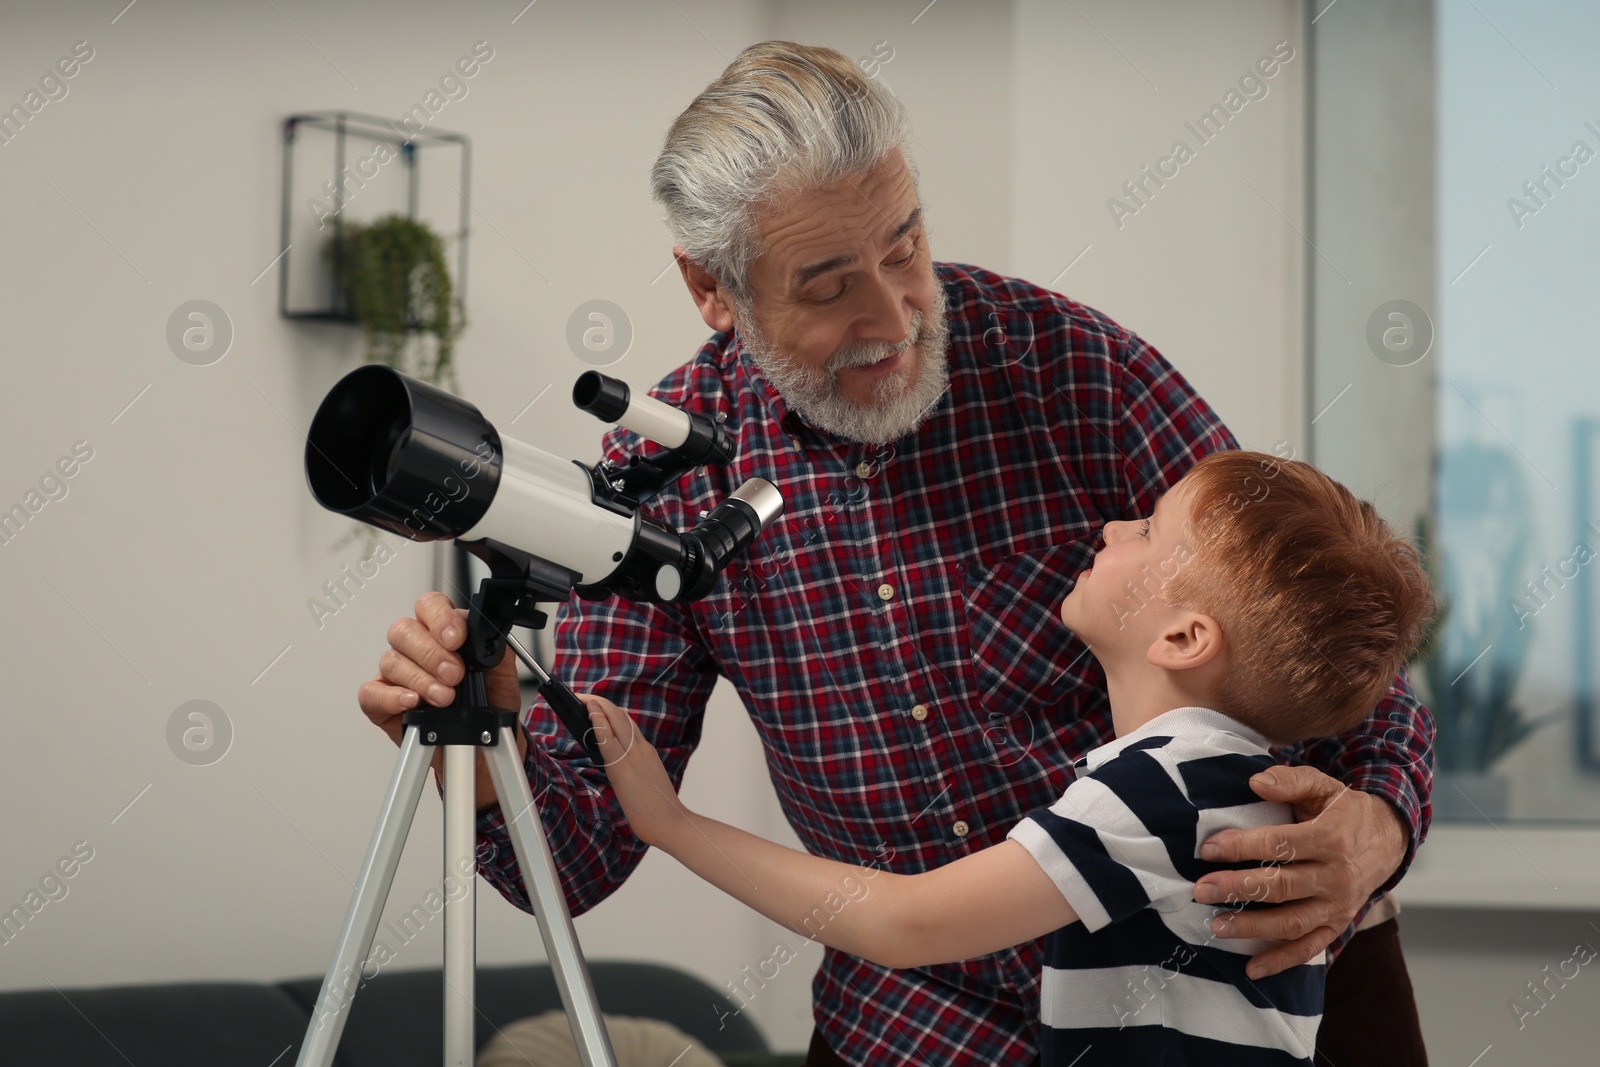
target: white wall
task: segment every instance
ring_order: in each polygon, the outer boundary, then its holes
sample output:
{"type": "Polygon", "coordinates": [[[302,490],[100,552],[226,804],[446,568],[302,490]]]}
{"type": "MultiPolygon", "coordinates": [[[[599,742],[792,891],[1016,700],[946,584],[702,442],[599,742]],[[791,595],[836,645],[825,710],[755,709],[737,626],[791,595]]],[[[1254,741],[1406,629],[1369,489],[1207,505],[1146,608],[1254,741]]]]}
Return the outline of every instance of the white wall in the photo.
{"type": "MultiPolygon", "coordinates": [[[[7,339],[0,501],[20,500],[49,464],[85,439],[96,454],[0,557],[12,617],[0,648],[10,689],[9,743],[0,748],[0,903],[20,898],[56,858],[86,839],[96,856],[0,955],[0,988],[205,978],[274,979],[322,972],[395,752],[356,710],[355,689],[374,672],[387,627],[429,583],[429,552],[410,545],[319,631],[305,603],[360,552],[328,549],[348,528],[309,499],[301,469],[302,431],[326,389],[361,358],[353,330],[282,322],[275,307],[278,252],[279,121],[292,111],[346,107],[398,117],[479,39],[496,54],[438,122],[475,138],[468,330],[459,348],[462,392],[507,432],[559,454],[591,459],[603,427],[568,407],[565,392],[583,369],[563,340],[568,313],[597,296],[622,304],[636,331],[631,353],[611,371],[645,387],[689,356],[707,334],[668,266],[669,238],[647,191],[647,171],[672,116],[746,44],[774,35],[830,44],[857,58],[894,52],[880,74],[913,110],[936,254],[1051,284],[1142,333],[1188,376],[1249,447],[1302,446],[1303,58],[1298,6],[1077,3],[724,3],[533,5],[511,24],[520,4],[368,5],[338,9],[284,0],[278,7],[138,4],[121,14],[81,2],[0,16],[0,102],[10,102],[79,39],[96,55],[0,156],[0,289],[7,339]],[[1105,203],[1282,39],[1298,54],[1145,208],[1116,228],[1105,203]],[[231,352],[209,368],[180,363],[164,341],[168,314],[196,297],[222,305],[236,329],[231,352]],[[164,730],[175,707],[197,697],[222,706],[236,733],[226,758],[208,768],[185,765],[169,751],[164,730]]],[[[652,854],[624,889],[577,924],[589,956],[670,960],[720,986],[768,955],[776,929],[652,854]]],[[[695,806],[792,844],[737,698],[718,688],[684,792],[695,806]]],[[[781,973],[749,1010],[776,1045],[798,1049],[807,1038],[813,951],[781,973]]],[[[535,924],[490,892],[480,903],[480,958],[493,963],[542,957],[535,924]]],[[[438,804],[425,797],[390,902],[406,909],[437,881],[438,804]]],[[[402,951],[397,967],[438,965],[434,930],[402,951]]]]}
{"type": "Polygon", "coordinates": [[[1041,0],[1017,3],[1011,124],[1016,162],[1012,230],[1016,272],[1105,312],[1155,345],[1217,410],[1245,447],[1271,452],[1282,441],[1303,455],[1302,366],[1305,251],[1302,238],[1306,61],[1298,4],[1252,0],[1200,5],[1062,5],[1041,0]],[[1294,57],[1266,81],[1267,95],[1245,104],[1206,145],[1187,129],[1281,41],[1294,49],[1294,57]],[[1169,155],[1181,138],[1194,157],[1118,226],[1107,203],[1114,196],[1130,204],[1121,187],[1169,155]]]}
{"type": "MultiPolygon", "coordinates": [[[[215,977],[274,979],[323,971],[396,753],[356,709],[356,688],[375,671],[387,627],[429,585],[430,551],[410,544],[319,631],[306,605],[360,550],[329,551],[349,526],[314,504],[304,484],[302,432],[326,388],[360,361],[360,336],[348,328],[287,323],[277,316],[275,271],[279,228],[279,122],[294,111],[344,106],[398,117],[479,39],[496,54],[438,121],[475,138],[469,327],[460,347],[463,392],[504,430],[556,453],[591,459],[603,428],[565,400],[582,365],[565,348],[566,317],[581,301],[604,295],[626,306],[637,329],[633,355],[615,369],[643,386],[692,353],[707,333],[671,276],[652,286],[670,249],[645,177],[669,120],[741,45],[765,36],[758,4],[673,7],[538,4],[513,24],[503,5],[270,6],[136,5],[121,16],[84,2],[0,16],[0,99],[11,100],[77,40],[89,40],[96,54],[16,140],[0,148],[7,397],[0,499],[20,499],[45,468],[83,438],[95,456],[0,556],[12,616],[4,641],[10,735],[0,757],[0,803],[10,815],[0,849],[0,900],[15,901],[76,840],[90,841],[95,857],[0,955],[0,986],[23,987],[215,977]],[[222,305],[237,333],[228,356],[208,368],[180,363],[164,340],[168,314],[194,297],[222,305]],[[186,766],[167,749],[166,722],[178,705],[200,697],[220,704],[235,730],[231,751],[211,767],[186,766]],[[515,423],[511,420],[547,385],[551,391],[515,423]]],[[[718,985],[756,957],[754,937],[704,937],[718,912],[747,918],[654,856],[628,892],[579,925],[592,956],[675,958],[718,985]]],[[[770,791],[732,704],[722,701],[692,783],[700,802],[723,812],[770,791]]],[[[425,798],[391,897],[391,910],[405,910],[438,882],[439,804],[425,798]]],[[[543,957],[536,925],[489,890],[480,907],[480,959],[506,961],[543,957]]],[[[435,928],[401,952],[397,967],[438,966],[435,928]]]]}

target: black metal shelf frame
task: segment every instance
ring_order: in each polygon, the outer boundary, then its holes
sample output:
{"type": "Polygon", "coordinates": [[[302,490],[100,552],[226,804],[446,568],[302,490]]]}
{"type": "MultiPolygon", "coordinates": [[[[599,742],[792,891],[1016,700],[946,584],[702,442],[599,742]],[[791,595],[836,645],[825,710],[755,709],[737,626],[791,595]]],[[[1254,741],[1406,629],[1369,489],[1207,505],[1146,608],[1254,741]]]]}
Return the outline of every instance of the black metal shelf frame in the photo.
{"type": "Polygon", "coordinates": [[[457,272],[452,284],[459,321],[465,321],[470,168],[470,140],[466,135],[433,128],[415,132],[397,127],[391,119],[343,110],[292,114],[283,123],[283,169],[281,235],[283,261],[279,274],[280,317],[294,320],[351,323],[358,321],[347,307],[342,284],[342,257],[343,201],[347,135],[394,144],[406,169],[408,218],[416,220],[418,204],[418,144],[458,144],[461,151],[457,245],[457,272]],[[335,137],[334,181],[339,209],[332,214],[333,233],[331,287],[325,306],[303,311],[289,309],[292,197],[295,143],[301,126],[330,130],[335,137]]]}

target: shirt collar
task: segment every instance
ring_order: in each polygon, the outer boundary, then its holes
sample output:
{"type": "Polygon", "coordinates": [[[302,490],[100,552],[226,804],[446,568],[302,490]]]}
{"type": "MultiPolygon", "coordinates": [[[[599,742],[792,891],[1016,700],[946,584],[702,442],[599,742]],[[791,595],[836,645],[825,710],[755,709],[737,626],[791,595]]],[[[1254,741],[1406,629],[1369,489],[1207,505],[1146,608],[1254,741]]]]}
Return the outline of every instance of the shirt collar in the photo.
{"type": "Polygon", "coordinates": [[[1079,774],[1092,772],[1139,740],[1155,736],[1187,736],[1205,738],[1217,733],[1234,734],[1265,753],[1272,743],[1261,733],[1217,710],[1198,706],[1183,706],[1160,714],[1133,730],[1091,750],[1073,762],[1079,774]]]}

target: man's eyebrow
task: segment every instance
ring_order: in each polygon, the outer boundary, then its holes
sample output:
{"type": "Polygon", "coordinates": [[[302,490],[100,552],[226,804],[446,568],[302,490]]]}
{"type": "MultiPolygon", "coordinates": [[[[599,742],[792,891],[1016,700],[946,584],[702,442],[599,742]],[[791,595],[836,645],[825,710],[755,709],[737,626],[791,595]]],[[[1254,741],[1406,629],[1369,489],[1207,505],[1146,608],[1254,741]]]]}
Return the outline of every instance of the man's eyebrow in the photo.
{"type": "Polygon", "coordinates": [[[802,268],[796,272],[792,289],[797,290],[816,277],[840,267],[848,265],[854,262],[856,257],[852,255],[834,257],[834,258],[802,268]]]}
{"type": "Polygon", "coordinates": [[[921,216],[921,210],[920,205],[913,209],[909,216],[896,229],[891,237],[890,244],[896,243],[917,224],[921,216]]]}
{"type": "MultiPolygon", "coordinates": [[[[801,268],[795,274],[792,289],[797,290],[816,277],[828,272],[854,263],[857,257],[853,254],[836,257],[801,268]]],[[[890,244],[896,243],[917,224],[921,216],[921,209],[919,204],[896,229],[891,237],[890,244]]]]}

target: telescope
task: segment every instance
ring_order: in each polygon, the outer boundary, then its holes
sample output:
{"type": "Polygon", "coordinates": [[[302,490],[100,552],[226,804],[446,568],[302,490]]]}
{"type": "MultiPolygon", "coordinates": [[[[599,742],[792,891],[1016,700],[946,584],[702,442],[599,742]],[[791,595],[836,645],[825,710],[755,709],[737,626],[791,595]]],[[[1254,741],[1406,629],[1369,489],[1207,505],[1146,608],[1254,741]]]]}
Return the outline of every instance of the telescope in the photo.
{"type": "MultiPolygon", "coordinates": [[[[489,706],[486,677],[511,648],[539,679],[539,692],[584,748],[597,771],[604,767],[586,708],[562,682],[545,671],[510,631],[518,625],[542,628],[548,620],[538,603],[619,595],[639,601],[684,603],[706,596],[723,568],[782,511],[782,495],[765,478],[748,479],[683,534],[642,518],[640,506],[693,468],[730,463],[735,449],[722,421],[682,411],[647,396],[632,397],[627,384],[589,370],[572,390],[575,405],[663,447],[656,455],[586,466],[499,434],[471,403],[376,363],[350,372],[326,395],[311,424],[305,454],[308,484],[321,506],[416,541],[451,540],[490,566],[470,600],[466,638],[459,650],[466,670],[449,707],[420,706],[404,712],[400,752],[296,1066],[331,1067],[426,778],[433,746],[443,747],[445,873],[475,867],[475,750],[481,750],[540,929],[583,1067],[614,1067],[616,1063],[524,767],[517,762],[518,711],[489,706]]],[[[451,1067],[472,1064],[475,1054],[473,879],[464,894],[444,903],[444,1062],[451,1067]]]]}
{"type": "Polygon", "coordinates": [[[572,389],[575,406],[665,447],[666,452],[648,459],[634,455],[625,467],[605,460],[591,468],[499,434],[470,402],[375,363],[348,373],[326,396],[311,424],[306,455],[307,478],[313,495],[322,506],[416,541],[449,539],[488,562],[491,552],[537,557],[550,566],[538,568],[564,600],[572,589],[591,600],[617,593],[640,602],[686,602],[706,596],[723,567],[782,511],[782,496],[767,479],[750,478],[687,533],[680,534],[640,518],[638,506],[694,467],[731,462],[734,446],[722,423],[680,410],[648,396],[632,397],[627,384],[594,371],[583,373],[572,389]]]}

